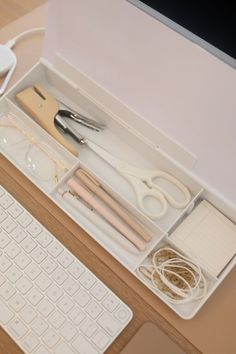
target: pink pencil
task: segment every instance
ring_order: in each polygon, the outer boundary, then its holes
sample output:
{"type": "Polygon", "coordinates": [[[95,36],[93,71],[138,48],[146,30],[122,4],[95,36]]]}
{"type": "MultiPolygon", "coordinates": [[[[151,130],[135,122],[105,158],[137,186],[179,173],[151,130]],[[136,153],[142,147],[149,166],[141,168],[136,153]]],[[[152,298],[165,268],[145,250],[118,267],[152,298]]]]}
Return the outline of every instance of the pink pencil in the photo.
{"type": "Polygon", "coordinates": [[[145,242],[136,235],[132,230],[127,227],[119,217],[114,215],[112,212],[107,209],[100,203],[96,199],[92,193],[91,193],[82,186],[73,178],[66,182],[70,189],[78,194],[78,196],[88,204],[95,210],[115,228],[125,237],[137,247],[141,251],[145,250],[146,246],[145,242]]]}

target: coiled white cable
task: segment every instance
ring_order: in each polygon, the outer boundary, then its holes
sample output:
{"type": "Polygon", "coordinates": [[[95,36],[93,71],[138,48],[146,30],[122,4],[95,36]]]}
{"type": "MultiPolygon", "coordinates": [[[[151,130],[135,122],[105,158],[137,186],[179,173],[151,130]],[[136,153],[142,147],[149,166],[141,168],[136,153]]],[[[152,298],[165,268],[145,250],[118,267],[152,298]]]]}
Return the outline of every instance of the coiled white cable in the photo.
{"type": "Polygon", "coordinates": [[[168,301],[175,304],[181,304],[200,299],[206,295],[207,289],[207,283],[200,267],[197,263],[181,254],[177,251],[169,247],[162,247],[152,254],[152,264],[145,264],[138,267],[137,272],[145,281],[150,280],[152,284],[152,288],[157,291],[168,301]],[[162,255],[166,253],[166,258],[162,255]],[[183,276],[183,272],[185,273],[185,277],[183,276]]]}

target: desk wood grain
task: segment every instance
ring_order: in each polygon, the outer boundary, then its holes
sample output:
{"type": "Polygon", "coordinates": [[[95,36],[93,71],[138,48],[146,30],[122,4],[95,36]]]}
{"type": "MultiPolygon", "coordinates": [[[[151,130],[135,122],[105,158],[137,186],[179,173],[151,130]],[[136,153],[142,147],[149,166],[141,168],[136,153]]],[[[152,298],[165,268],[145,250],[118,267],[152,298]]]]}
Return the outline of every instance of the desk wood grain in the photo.
{"type": "Polygon", "coordinates": [[[48,0],[0,0],[0,28],[6,25],[24,15],[39,6],[46,2],[48,0]]]}

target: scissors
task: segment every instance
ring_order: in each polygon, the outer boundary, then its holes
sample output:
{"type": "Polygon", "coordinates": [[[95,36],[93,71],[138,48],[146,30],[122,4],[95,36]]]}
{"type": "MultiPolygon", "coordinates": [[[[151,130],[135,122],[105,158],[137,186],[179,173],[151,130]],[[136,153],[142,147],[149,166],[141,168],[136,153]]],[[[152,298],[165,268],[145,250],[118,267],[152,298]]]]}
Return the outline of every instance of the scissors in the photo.
{"type": "Polygon", "coordinates": [[[160,170],[151,171],[137,168],[117,158],[95,143],[88,139],[80,135],[78,131],[70,126],[69,122],[65,121],[64,117],[60,117],[60,128],[65,132],[69,129],[73,134],[74,139],[80,144],[86,145],[94,152],[110,165],[123,177],[130,183],[133,188],[136,195],[138,205],[144,214],[148,216],[152,219],[161,218],[167,213],[168,203],[175,208],[181,209],[187,206],[191,199],[191,195],[187,187],[174,177],[168,173],[160,170]],[[174,197],[158,184],[153,182],[157,178],[161,178],[170,182],[178,188],[182,193],[185,199],[181,202],[177,201],[174,197]],[[161,206],[161,211],[158,213],[154,213],[145,208],[144,203],[144,199],[149,196],[157,200],[161,206]]]}
{"type": "Polygon", "coordinates": [[[133,188],[136,195],[138,205],[142,212],[152,219],[161,218],[167,213],[168,203],[173,207],[179,209],[185,208],[191,200],[191,195],[186,186],[177,179],[168,173],[161,170],[146,170],[137,168],[117,158],[96,144],[87,139],[82,140],[90,149],[96,153],[119,173],[123,177],[128,181],[133,188]],[[161,178],[170,182],[178,188],[182,193],[185,199],[181,202],[177,201],[172,195],[158,184],[153,182],[157,178],[161,178]],[[158,213],[152,212],[145,208],[144,199],[149,196],[156,199],[161,204],[161,211],[158,213]]]}

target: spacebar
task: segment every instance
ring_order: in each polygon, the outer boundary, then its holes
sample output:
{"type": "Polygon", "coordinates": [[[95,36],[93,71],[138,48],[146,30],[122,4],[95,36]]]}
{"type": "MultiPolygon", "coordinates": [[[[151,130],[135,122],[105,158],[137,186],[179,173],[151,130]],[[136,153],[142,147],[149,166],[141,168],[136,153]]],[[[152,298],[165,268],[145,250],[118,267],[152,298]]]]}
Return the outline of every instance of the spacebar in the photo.
{"type": "Polygon", "coordinates": [[[12,317],[13,319],[14,315],[10,310],[6,304],[0,299],[0,323],[5,324],[9,322],[12,317]]]}

